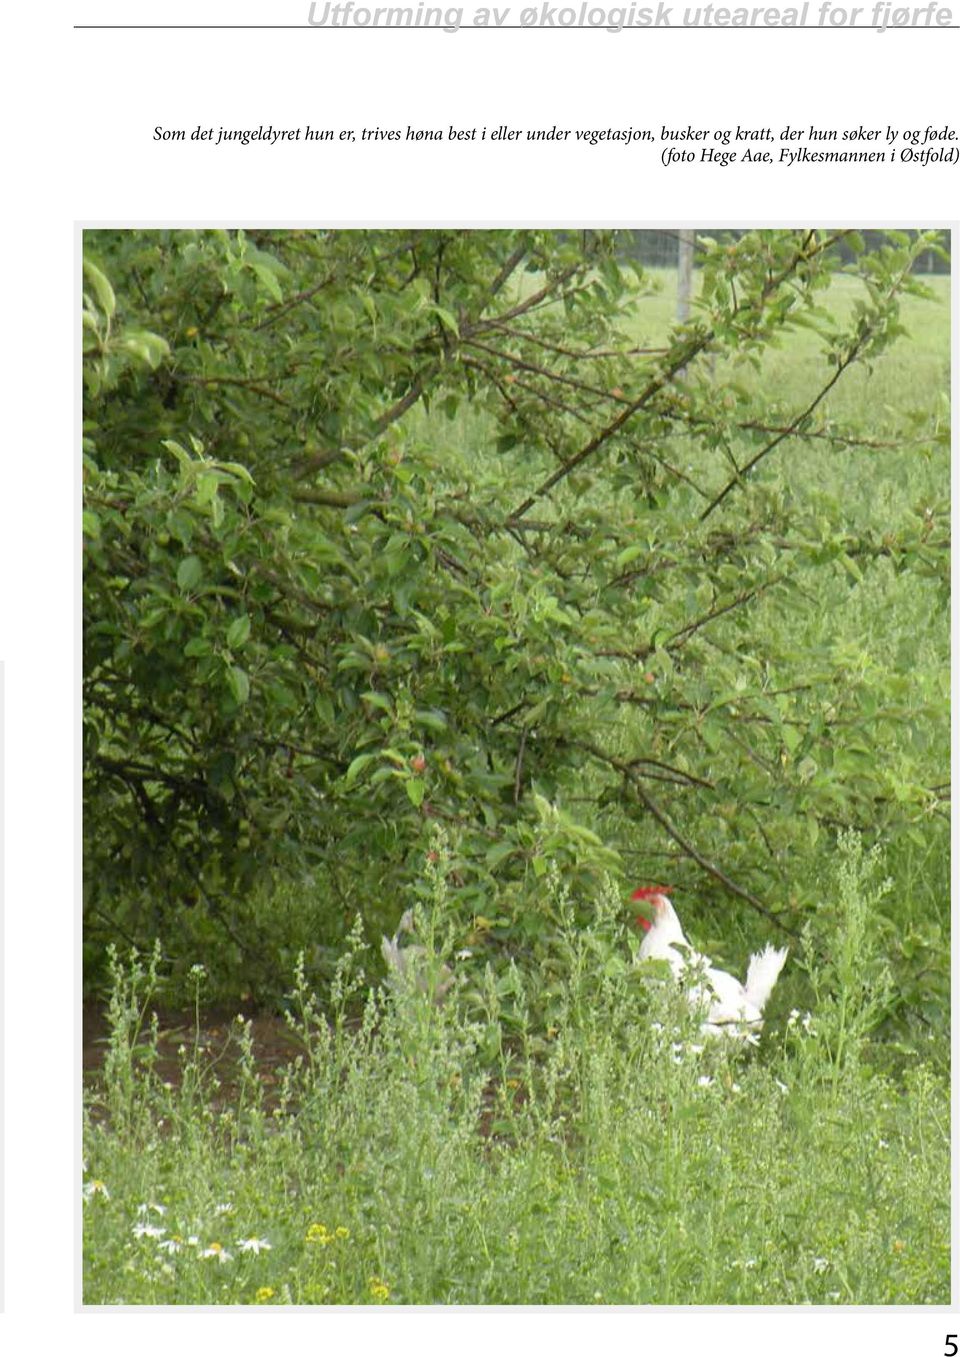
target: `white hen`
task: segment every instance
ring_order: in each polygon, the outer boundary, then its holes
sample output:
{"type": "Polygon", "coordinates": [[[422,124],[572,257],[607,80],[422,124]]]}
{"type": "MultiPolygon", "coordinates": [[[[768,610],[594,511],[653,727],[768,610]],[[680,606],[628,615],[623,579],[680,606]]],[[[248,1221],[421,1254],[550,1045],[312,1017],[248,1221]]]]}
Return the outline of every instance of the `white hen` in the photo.
{"type": "Polygon", "coordinates": [[[763,1010],[788,955],[788,948],[776,949],[769,944],[750,958],[745,985],[728,973],[712,966],[709,959],[696,952],[687,942],[678,917],[664,887],[642,887],[633,893],[632,899],[646,904],[652,916],[637,915],[637,922],[645,931],[639,954],[640,959],[661,959],[667,962],[675,979],[686,986],[691,1007],[704,1015],[702,1030],[705,1034],[731,1037],[756,1044],[762,1024],[763,1010]],[[684,976],[689,969],[692,973],[685,982],[684,976]]]}

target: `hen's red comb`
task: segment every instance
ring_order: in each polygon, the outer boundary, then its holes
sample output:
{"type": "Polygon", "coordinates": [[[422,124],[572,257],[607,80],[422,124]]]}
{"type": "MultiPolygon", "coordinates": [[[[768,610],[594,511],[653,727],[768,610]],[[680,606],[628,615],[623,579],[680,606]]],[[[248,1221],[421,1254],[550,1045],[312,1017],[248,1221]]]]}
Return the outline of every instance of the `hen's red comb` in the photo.
{"type": "Polygon", "coordinates": [[[660,896],[667,896],[673,893],[673,888],[664,886],[645,886],[637,889],[632,894],[631,899],[635,901],[640,900],[650,900],[660,896]]]}

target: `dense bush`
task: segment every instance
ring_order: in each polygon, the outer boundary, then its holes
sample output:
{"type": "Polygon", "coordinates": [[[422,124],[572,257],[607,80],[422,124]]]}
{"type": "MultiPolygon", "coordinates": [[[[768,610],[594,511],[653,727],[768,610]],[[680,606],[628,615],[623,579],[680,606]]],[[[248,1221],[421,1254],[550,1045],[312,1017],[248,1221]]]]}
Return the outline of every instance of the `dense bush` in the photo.
{"type": "Polygon", "coordinates": [[[105,942],[160,940],[175,966],[205,961],[227,989],[276,996],[301,945],[317,973],[327,975],[355,917],[376,937],[421,890],[432,824],[443,823],[453,845],[449,884],[462,941],[494,958],[550,951],[556,928],[543,882],[551,866],[562,870],[581,923],[590,918],[603,873],[676,879],[705,946],[799,932],[832,911],[820,888],[841,827],[884,841],[895,889],[876,909],[897,982],[885,1016],[942,1017],[947,976],[946,824],[947,356],[936,350],[919,370],[901,316],[930,307],[912,264],[936,239],[895,235],[866,253],[853,232],[768,231],[699,242],[700,294],[693,320],[674,329],[648,321],[658,302],[644,273],[620,262],[614,236],[522,231],[90,231],[85,240],[84,692],[85,920],[89,982],[102,980],[105,942]]]}

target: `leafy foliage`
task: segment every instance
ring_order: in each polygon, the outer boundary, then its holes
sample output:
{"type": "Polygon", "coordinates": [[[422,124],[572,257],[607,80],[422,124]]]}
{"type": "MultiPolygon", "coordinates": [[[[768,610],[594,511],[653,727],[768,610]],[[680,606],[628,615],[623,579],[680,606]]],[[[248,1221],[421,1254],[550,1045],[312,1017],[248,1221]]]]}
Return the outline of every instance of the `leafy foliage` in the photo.
{"type": "MultiPolygon", "coordinates": [[[[912,265],[936,238],[893,233],[868,253],[853,232],[761,231],[699,243],[702,286],[695,318],[653,345],[643,328],[651,287],[612,234],[521,231],[95,231],[87,234],[84,280],[85,514],[84,734],[87,942],[93,977],[106,939],[152,940],[188,961],[217,952],[268,989],[291,945],[311,936],[323,967],[358,912],[373,931],[397,921],[401,893],[420,891],[431,823],[444,823],[454,843],[450,877],[465,938],[492,951],[546,946],[554,928],[541,885],[550,864],[560,865],[584,918],[601,874],[628,866],[639,877],[674,875],[704,903],[700,929],[715,933],[708,908],[736,902],[740,927],[796,933],[818,909],[816,864],[842,826],[907,845],[923,859],[945,854],[947,504],[928,496],[879,525],[853,468],[868,458],[945,467],[949,436],[942,402],[865,427],[843,416],[844,385],[881,368],[904,333],[902,299],[925,296],[912,265]],[[305,881],[287,934],[266,939],[255,902],[280,879],[305,881]],[[779,348],[807,343],[813,355],[788,388],[767,381],[779,348]],[[884,628],[910,590],[897,650],[884,628]]],[[[926,899],[890,940],[906,991],[942,951],[947,905],[926,899]]]]}

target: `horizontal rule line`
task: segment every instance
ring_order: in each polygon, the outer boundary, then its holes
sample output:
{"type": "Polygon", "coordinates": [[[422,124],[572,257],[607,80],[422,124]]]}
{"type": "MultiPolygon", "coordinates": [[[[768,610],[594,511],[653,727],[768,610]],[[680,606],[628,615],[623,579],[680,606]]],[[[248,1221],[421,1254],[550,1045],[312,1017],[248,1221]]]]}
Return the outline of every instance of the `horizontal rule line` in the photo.
{"type": "MultiPolygon", "coordinates": [[[[530,25],[514,24],[492,25],[460,24],[455,26],[455,31],[504,31],[509,30],[547,32],[558,31],[629,31],[660,32],[669,30],[762,31],[865,31],[888,32],[920,31],[941,32],[960,28],[958,24],[927,26],[911,25],[882,28],[874,24],[837,26],[824,25],[630,25],[618,26],[614,24],[579,25],[530,25]]],[[[265,24],[232,25],[192,24],[162,24],[141,25],[119,24],[74,24],[74,30],[129,30],[136,31],[181,30],[198,31],[289,30],[346,31],[355,30],[374,31],[446,31],[454,25],[305,24],[291,25],[265,24]]]]}

